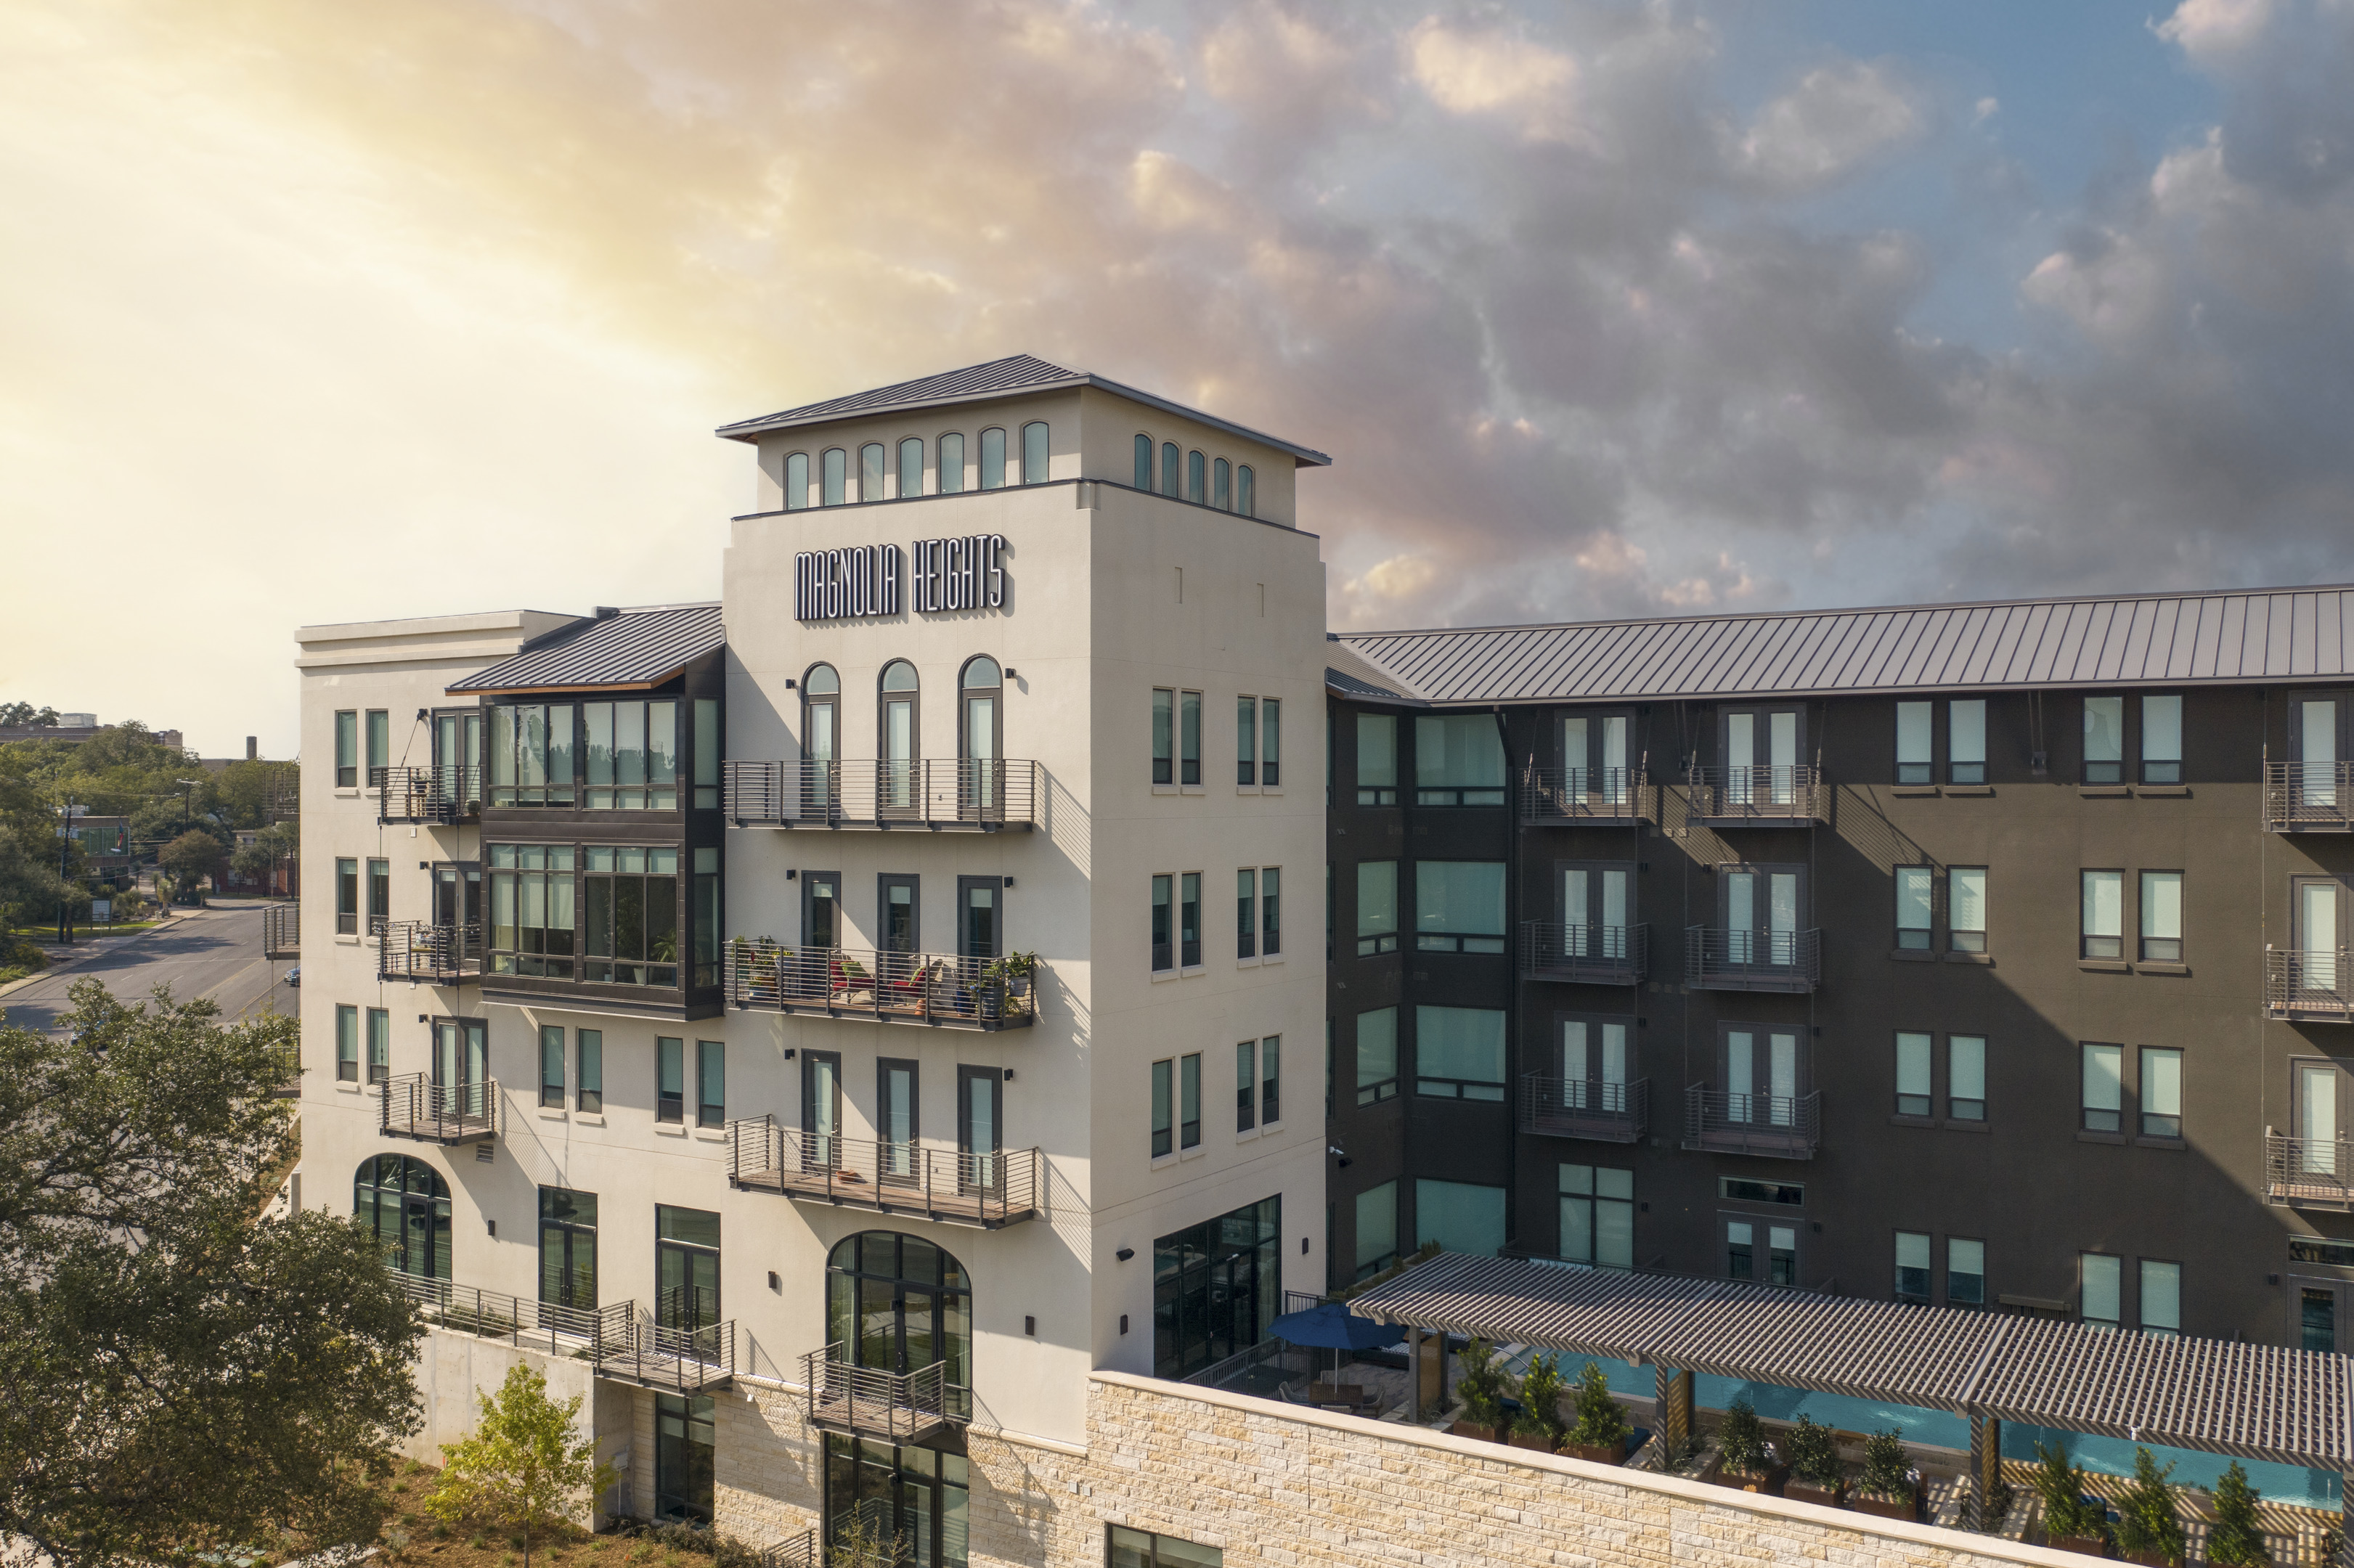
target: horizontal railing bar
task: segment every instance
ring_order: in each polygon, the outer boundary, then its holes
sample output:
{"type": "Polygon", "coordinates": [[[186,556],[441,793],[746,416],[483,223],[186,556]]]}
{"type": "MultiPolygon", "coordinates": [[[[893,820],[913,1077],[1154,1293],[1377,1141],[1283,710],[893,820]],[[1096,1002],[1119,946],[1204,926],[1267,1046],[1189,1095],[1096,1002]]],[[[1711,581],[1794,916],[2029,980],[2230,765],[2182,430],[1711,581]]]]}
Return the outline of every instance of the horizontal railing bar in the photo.
{"type": "Polygon", "coordinates": [[[1002,959],[854,948],[788,948],[767,939],[737,937],[723,946],[723,985],[730,1006],[813,1012],[916,1022],[968,1023],[984,1028],[1023,1027],[1035,1022],[1038,975],[1012,971],[1002,959]]]}

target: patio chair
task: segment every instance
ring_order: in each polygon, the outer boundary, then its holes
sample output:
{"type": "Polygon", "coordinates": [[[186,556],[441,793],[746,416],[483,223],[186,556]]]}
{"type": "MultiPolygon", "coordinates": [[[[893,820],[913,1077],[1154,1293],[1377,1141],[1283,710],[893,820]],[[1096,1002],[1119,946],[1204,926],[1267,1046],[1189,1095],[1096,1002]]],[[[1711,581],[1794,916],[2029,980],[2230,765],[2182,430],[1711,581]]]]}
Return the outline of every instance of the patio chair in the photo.
{"type": "Polygon", "coordinates": [[[836,958],[832,961],[830,976],[830,1001],[853,1005],[863,1001],[870,1005],[875,1001],[874,979],[857,960],[846,958],[836,958]]]}
{"type": "Polygon", "coordinates": [[[1310,1384],[1308,1402],[1320,1408],[1362,1415],[1373,1414],[1378,1406],[1378,1400],[1363,1385],[1315,1382],[1310,1384]]]}

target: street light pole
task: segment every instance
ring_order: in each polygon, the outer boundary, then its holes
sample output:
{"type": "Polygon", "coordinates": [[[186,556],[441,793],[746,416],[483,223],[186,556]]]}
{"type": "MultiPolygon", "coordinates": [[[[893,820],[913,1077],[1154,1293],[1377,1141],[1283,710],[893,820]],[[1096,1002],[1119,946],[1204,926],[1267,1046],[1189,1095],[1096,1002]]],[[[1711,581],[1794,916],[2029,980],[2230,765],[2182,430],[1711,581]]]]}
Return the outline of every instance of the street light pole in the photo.
{"type": "Polygon", "coordinates": [[[60,809],[60,901],[58,912],[58,939],[62,945],[71,945],[73,940],[70,910],[72,890],[69,881],[72,839],[71,834],[73,802],[71,795],[68,793],[60,809]]]}
{"type": "Polygon", "coordinates": [[[184,802],[183,832],[187,832],[190,824],[192,790],[199,781],[187,779],[176,779],[176,783],[183,788],[184,802]]]}

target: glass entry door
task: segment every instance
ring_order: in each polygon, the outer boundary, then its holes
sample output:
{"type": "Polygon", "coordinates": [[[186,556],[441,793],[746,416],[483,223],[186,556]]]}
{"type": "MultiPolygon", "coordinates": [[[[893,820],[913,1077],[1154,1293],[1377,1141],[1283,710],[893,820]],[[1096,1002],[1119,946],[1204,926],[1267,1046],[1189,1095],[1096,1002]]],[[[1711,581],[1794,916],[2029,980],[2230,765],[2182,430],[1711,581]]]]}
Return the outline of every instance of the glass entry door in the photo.
{"type": "Polygon", "coordinates": [[[2341,1072],[2334,1063],[2302,1060],[2293,1063],[2293,1123],[2296,1143],[2292,1167],[2297,1175],[2322,1179],[2331,1185],[2342,1179],[2338,1111],[2341,1072]]]}
{"type": "Polygon", "coordinates": [[[1727,1097],[1726,1118],[1729,1121],[1764,1126],[1787,1127],[1792,1125],[1799,1085],[1797,1037],[1795,1032],[1740,1028],[1727,1031],[1724,1037],[1724,1065],[1727,1097]]]}
{"type": "Polygon", "coordinates": [[[657,1204],[656,1322],[658,1327],[695,1331],[720,1322],[719,1266],[720,1218],[718,1213],[657,1204]]]}
{"type": "Polygon", "coordinates": [[[457,807],[461,814],[470,812],[480,805],[481,713],[478,708],[435,715],[434,761],[437,800],[457,807]]]}
{"type": "Polygon", "coordinates": [[[445,1019],[435,1021],[431,1081],[437,1089],[457,1091],[444,1101],[453,1113],[477,1118],[488,1114],[487,1025],[483,1020],[445,1019]]]}
{"type": "Polygon", "coordinates": [[[1728,962],[1790,967],[1796,963],[1798,907],[1798,874],[1793,872],[1740,870],[1724,874],[1728,962]]]}
{"type": "Polygon", "coordinates": [[[2343,994],[2344,926],[2341,920],[2346,887],[2335,879],[2303,878],[2293,881],[2293,990],[2327,999],[2343,994]]]}
{"type": "Polygon", "coordinates": [[[2337,698],[2306,698],[2292,704],[2291,739],[2295,754],[2296,798],[2300,804],[2310,807],[2333,808],[2339,806],[2338,771],[2340,704],[2337,698]]]}

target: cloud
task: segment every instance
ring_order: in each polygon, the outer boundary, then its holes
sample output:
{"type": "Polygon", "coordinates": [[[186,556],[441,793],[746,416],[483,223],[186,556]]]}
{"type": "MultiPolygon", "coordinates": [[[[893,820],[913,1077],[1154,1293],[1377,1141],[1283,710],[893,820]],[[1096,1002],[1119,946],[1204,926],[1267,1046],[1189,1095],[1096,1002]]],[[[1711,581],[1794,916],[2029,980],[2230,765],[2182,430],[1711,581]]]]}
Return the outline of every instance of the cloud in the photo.
{"type": "Polygon", "coordinates": [[[1500,26],[1469,28],[1431,16],[1414,28],[1405,41],[1412,77],[1435,103],[1456,116],[1494,116],[1516,126],[1531,141],[1567,141],[1575,131],[1574,95],[1580,76],[1578,62],[1565,52],[1545,47],[1500,26]]]}
{"type": "Polygon", "coordinates": [[[1777,194],[1793,195],[1824,188],[1916,140],[1925,127],[1922,112],[1894,71],[1885,65],[1846,59],[1811,70],[1789,91],[1768,103],[1726,152],[1734,176],[1777,194]]]}

